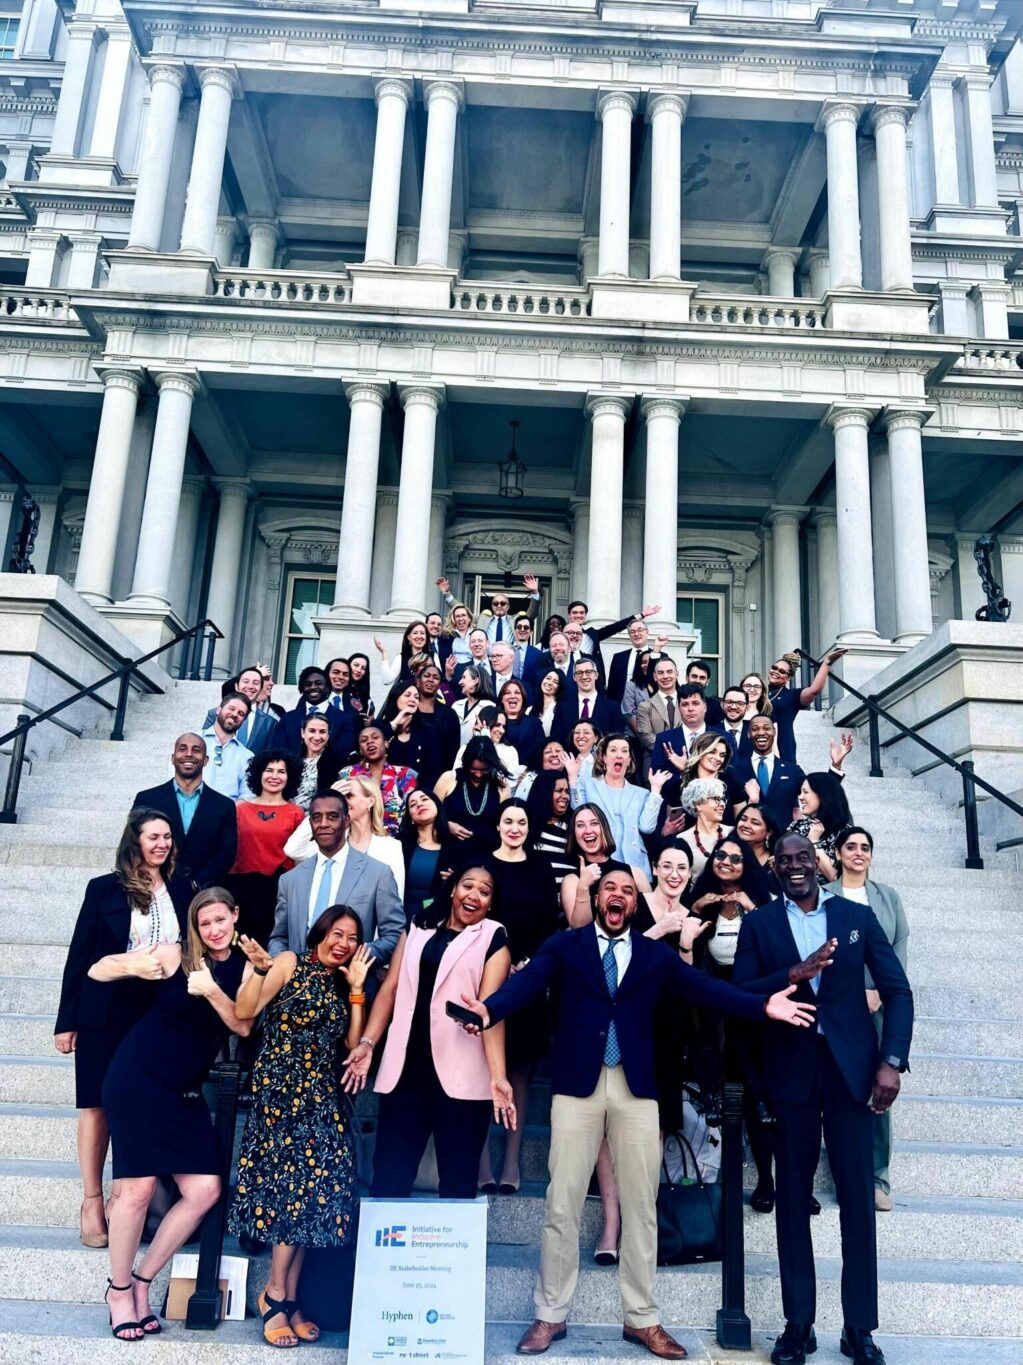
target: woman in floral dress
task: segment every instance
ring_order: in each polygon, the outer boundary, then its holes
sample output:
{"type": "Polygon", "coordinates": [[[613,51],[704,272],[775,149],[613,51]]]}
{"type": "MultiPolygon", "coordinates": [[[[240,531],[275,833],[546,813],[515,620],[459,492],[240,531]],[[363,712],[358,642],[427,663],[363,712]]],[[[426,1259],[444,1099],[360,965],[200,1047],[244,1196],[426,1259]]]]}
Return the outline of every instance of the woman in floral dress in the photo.
{"type": "Polygon", "coordinates": [[[310,928],[305,955],[285,952],[273,959],[259,944],[243,936],[240,943],[254,971],[237,996],[236,1009],[241,1020],[264,1013],[263,1041],[252,1074],[253,1104],[246,1124],[238,1166],[237,1190],[229,1214],[229,1230],[272,1245],[270,1281],[258,1300],[267,1342],[282,1348],[317,1339],[320,1330],[303,1315],[297,1295],[306,1247],[341,1247],[354,1237],[357,1199],[354,1137],[336,1085],[336,1055],[339,1042],[352,1049],[360,1040],[365,1018],[365,979],[372,960],[358,916],[346,906],[332,906],[310,928]]]}

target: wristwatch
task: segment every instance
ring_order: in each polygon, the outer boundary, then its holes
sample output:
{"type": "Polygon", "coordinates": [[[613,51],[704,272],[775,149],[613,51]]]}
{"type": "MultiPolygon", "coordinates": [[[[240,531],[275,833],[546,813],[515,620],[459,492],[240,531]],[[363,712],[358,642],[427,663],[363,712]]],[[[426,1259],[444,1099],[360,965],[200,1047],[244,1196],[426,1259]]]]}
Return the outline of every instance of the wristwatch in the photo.
{"type": "Polygon", "coordinates": [[[907,1063],[897,1056],[890,1055],[883,1058],[884,1063],[894,1068],[901,1073],[907,1072],[907,1063]]]}

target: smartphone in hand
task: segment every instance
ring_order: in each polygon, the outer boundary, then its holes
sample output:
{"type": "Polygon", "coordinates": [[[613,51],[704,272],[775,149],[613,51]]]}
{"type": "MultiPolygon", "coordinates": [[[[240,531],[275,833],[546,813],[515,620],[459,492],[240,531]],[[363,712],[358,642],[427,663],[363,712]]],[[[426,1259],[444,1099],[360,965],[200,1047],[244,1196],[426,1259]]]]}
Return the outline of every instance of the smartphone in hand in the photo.
{"type": "Polygon", "coordinates": [[[445,1007],[447,1015],[458,1022],[482,1029],[483,1021],[478,1014],[467,1008],[450,1001],[447,1001],[445,1007]]]}

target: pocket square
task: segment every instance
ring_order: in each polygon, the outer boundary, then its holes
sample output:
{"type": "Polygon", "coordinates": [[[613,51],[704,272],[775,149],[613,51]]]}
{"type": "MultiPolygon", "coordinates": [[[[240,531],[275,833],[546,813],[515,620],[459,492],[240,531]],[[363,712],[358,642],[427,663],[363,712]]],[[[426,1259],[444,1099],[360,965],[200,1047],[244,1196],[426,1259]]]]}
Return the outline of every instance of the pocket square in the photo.
{"type": "Polygon", "coordinates": [[[858,929],[853,929],[850,934],[849,941],[848,939],[849,944],[853,944],[858,942],[860,936],[858,929]]]}

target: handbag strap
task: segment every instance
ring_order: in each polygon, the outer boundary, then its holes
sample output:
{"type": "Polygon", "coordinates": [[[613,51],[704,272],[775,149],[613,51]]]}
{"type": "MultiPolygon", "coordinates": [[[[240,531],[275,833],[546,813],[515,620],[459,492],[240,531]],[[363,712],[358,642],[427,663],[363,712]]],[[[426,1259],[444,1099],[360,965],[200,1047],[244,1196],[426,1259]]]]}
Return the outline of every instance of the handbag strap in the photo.
{"type": "MultiPolygon", "coordinates": [[[[708,1183],[703,1178],[691,1143],[682,1130],[676,1130],[672,1135],[682,1148],[688,1152],[695,1177],[693,1183],[702,1187],[708,1183]]],[[[672,1181],[667,1170],[666,1158],[662,1157],[662,1168],[664,1172],[666,1181],[671,1186],[677,1183],[672,1181]]]]}

